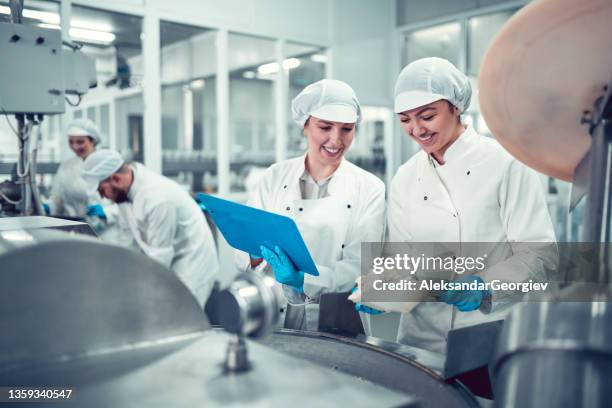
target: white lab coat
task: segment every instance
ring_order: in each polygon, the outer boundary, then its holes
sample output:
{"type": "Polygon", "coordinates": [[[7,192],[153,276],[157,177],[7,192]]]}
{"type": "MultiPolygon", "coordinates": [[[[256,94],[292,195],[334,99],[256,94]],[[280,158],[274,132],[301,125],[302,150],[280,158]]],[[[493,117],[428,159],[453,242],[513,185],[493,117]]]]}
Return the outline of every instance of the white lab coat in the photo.
{"type": "Polygon", "coordinates": [[[51,197],[49,205],[51,214],[56,215],[61,215],[73,217],[85,217],[87,212],[87,206],[91,204],[102,203],[109,222],[112,222],[117,212],[116,206],[106,200],[103,201],[97,192],[88,194],[85,182],[81,176],[84,161],[79,156],[75,156],[62,162],[58,168],[52,184],[51,197]]]}
{"type": "Polygon", "coordinates": [[[62,162],[59,167],[53,181],[50,200],[49,204],[50,214],[55,215],[84,218],[100,235],[104,240],[113,241],[117,239],[114,227],[117,218],[118,210],[117,206],[109,200],[101,198],[98,192],[88,193],[85,182],[81,176],[84,161],[79,156],[75,156],[62,162]],[[101,204],[106,215],[106,220],[101,220],[97,217],[87,217],[87,207],[92,204],[101,204]]]}
{"type": "Polygon", "coordinates": [[[219,274],[219,265],[216,247],[211,231],[200,208],[192,197],[175,182],[161,175],[154,173],[139,163],[132,165],[134,172],[134,180],[128,194],[129,201],[119,204],[119,223],[122,229],[128,230],[132,239],[130,243],[148,256],[174,271],[179,278],[190,290],[203,307],[219,274]]]}
{"type": "MultiPolygon", "coordinates": [[[[445,164],[441,166],[434,163],[434,159],[421,150],[400,167],[391,184],[388,213],[389,242],[481,242],[500,243],[496,261],[489,258],[490,267],[479,274],[486,282],[496,279],[517,282],[532,280],[546,281],[546,273],[556,266],[556,245],[552,244],[542,250],[519,244],[529,242],[555,242],[554,230],[547,208],[543,189],[536,173],[516,160],[494,140],[480,135],[469,126],[448,149],[444,155],[445,164]]],[[[410,312],[401,314],[398,342],[439,352],[446,353],[446,335],[450,329],[504,318],[509,311],[511,299],[497,297],[493,292],[493,308],[490,314],[484,314],[480,311],[461,312],[452,306],[439,302],[422,303],[410,312]]]]}
{"type": "MultiPolygon", "coordinates": [[[[275,164],[267,169],[254,193],[249,198],[248,205],[271,212],[291,217],[296,223],[320,274],[316,277],[305,273],[304,282],[304,291],[310,300],[316,302],[322,293],[350,291],[355,284],[356,278],[360,276],[361,242],[379,242],[383,238],[385,202],[385,184],[372,174],[343,159],[330,181],[328,187],[329,196],[318,199],[302,199],[300,187],[300,178],[305,170],[305,155],[275,164]]],[[[243,257],[243,263],[249,262],[243,257]]]]}

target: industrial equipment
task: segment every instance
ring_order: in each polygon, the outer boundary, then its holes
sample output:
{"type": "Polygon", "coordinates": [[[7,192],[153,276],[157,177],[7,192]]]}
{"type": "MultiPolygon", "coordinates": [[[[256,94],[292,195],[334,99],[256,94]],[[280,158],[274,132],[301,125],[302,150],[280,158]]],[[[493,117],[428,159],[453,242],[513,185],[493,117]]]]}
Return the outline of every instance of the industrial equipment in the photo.
{"type": "Polygon", "coordinates": [[[612,37],[612,3],[607,0],[542,0],[528,5],[511,18],[497,36],[484,58],[480,79],[480,105],[491,131],[507,150],[524,163],[550,176],[574,182],[574,205],[583,192],[587,192],[587,210],[582,241],[587,242],[592,262],[581,271],[586,279],[569,283],[559,293],[543,302],[524,303],[506,319],[492,366],[497,407],[554,407],[565,406],[600,407],[607,406],[612,395],[612,313],[610,309],[612,272],[609,245],[611,238],[611,206],[612,92],[612,55],[609,44],[612,37]]]}
{"type": "Polygon", "coordinates": [[[20,194],[17,201],[0,195],[0,203],[3,208],[8,205],[16,208],[21,215],[43,214],[35,182],[38,135],[36,129],[45,115],[59,114],[65,111],[65,97],[78,98],[75,102],[67,99],[69,103],[77,104],[88,89],[96,86],[96,76],[94,60],[86,56],[77,45],[63,40],[59,30],[21,24],[24,0],[10,0],[11,23],[0,23],[0,53],[2,60],[0,67],[0,115],[14,114],[17,122],[16,134],[19,152],[15,176],[11,183],[20,187],[20,194]]]}
{"type": "Polygon", "coordinates": [[[442,403],[447,406],[478,407],[472,395],[457,382],[447,384],[439,373],[424,364],[440,366],[438,358],[424,351],[369,339],[350,339],[330,334],[282,331],[267,335],[274,328],[278,315],[277,300],[269,279],[253,274],[240,277],[219,295],[223,330],[209,328],[204,313],[188,290],[171,271],[142,255],[86,236],[39,227],[42,217],[19,217],[25,224],[8,224],[13,218],[0,219],[0,335],[0,382],[2,386],[37,387],[62,387],[74,389],[74,401],[66,401],[66,405],[96,407],[119,406],[187,407],[200,406],[330,406],[349,404],[353,406],[434,407],[442,403]]]}

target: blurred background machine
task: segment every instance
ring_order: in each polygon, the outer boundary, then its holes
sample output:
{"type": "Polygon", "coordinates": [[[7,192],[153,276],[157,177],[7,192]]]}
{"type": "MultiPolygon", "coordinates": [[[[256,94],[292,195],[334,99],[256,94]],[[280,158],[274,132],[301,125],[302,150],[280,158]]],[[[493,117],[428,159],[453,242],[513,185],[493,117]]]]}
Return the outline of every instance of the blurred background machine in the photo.
{"type": "Polygon", "coordinates": [[[573,205],[587,192],[587,211],[584,222],[584,250],[594,262],[581,268],[577,276],[570,277],[570,284],[554,298],[544,302],[524,303],[505,321],[492,368],[497,407],[555,407],[566,406],[607,407],[612,396],[612,311],[610,307],[612,272],[609,244],[611,236],[611,205],[612,92],[612,54],[609,46],[612,35],[612,3],[607,0],[544,0],[531,3],[512,17],[499,33],[485,56],[480,76],[480,104],[487,123],[502,145],[522,162],[550,176],[573,182],[573,205]]]}

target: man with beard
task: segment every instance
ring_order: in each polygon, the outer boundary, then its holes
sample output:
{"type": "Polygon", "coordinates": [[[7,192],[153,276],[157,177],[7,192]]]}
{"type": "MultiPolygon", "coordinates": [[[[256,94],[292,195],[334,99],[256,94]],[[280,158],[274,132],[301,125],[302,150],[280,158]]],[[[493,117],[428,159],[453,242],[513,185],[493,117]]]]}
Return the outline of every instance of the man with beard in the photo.
{"type": "Polygon", "coordinates": [[[139,163],[126,164],[119,153],[113,150],[103,149],[95,152],[88,156],[83,165],[83,177],[90,191],[98,191],[101,196],[109,199],[118,204],[119,210],[118,222],[121,228],[129,231],[128,235],[132,237],[131,244],[143,253],[173,270],[179,278],[190,290],[203,307],[212,289],[219,267],[216,249],[212,234],[198,205],[176,182],[153,172],[139,163]]]}

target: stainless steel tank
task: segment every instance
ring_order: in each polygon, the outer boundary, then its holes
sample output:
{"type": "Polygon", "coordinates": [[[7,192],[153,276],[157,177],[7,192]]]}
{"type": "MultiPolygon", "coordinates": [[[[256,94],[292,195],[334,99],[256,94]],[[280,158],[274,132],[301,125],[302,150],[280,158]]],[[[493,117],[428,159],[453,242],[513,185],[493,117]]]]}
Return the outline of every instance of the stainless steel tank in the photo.
{"type": "Polygon", "coordinates": [[[503,328],[493,366],[493,373],[495,388],[495,407],[608,407],[612,396],[612,343],[612,308],[608,299],[603,298],[599,301],[587,302],[569,302],[527,303],[522,305],[507,318],[503,328]]]}
{"type": "MultiPolygon", "coordinates": [[[[448,385],[435,373],[412,359],[375,345],[369,345],[336,336],[298,332],[274,334],[257,342],[246,339],[250,368],[239,373],[224,370],[226,352],[235,334],[209,329],[203,311],[187,289],[170,270],[137,253],[87,237],[52,230],[0,231],[0,386],[54,386],[75,388],[74,399],[68,405],[94,407],[163,407],[314,406],[393,407],[438,406],[441,401],[447,406],[475,406],[474,400],[457,385],[448,385]]],[[[255,321],[271,323],[273,319],[267,314],[250,313],[245,321],[256,331],[255,321]]],[[[266,304],[255,300],[249,285],[236,284],[234,293],[251,294],[251,304],[266,304]]]]}

